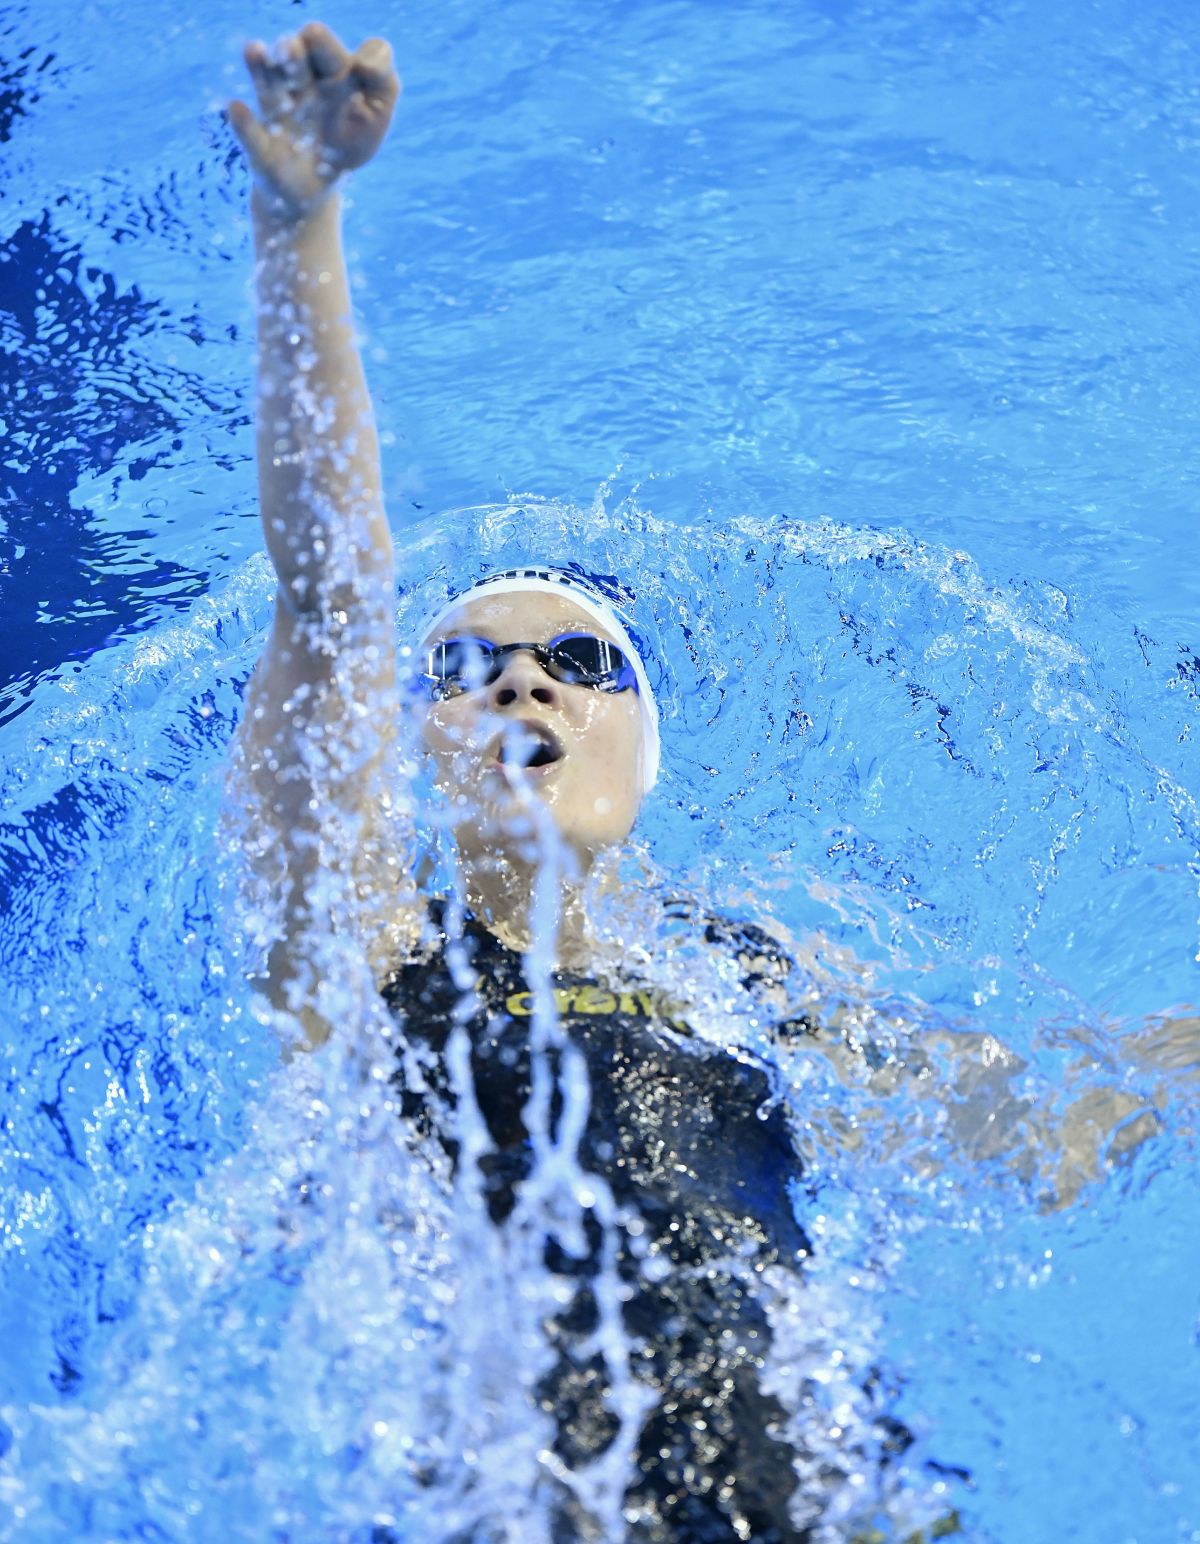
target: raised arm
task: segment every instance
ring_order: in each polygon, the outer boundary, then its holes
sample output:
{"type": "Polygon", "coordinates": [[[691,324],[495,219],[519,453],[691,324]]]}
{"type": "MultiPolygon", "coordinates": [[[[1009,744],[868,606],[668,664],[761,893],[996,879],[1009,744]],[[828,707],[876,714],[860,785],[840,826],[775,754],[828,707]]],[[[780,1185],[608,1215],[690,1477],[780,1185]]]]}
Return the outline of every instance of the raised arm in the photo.
{"type": "Polygon", "coordinates": [[[259,42],[244,52],[257,94],[259,116],[240,100],[229,104],[229,119],[255,174],[252,204],[258,315],[257,461],[263,535],[279,581],[271,635],[248,691],[234,756],[234,795],[250,805],[249,823],[260,868],[285,888],[285,934],[272,952],[267,984],[273,999],[311,1017],[305,941],[323,923],[339,878],[353,882],[360,855],[370,849],[380,770],[395,722],[392,549],[382,502],[377,433],[355,336],[340,230],[339,178],[372,158],[384,138],[399,89],[387,43],[373,38],[352,54],[323,25],[312,23],[271,52],[259,42]]]}

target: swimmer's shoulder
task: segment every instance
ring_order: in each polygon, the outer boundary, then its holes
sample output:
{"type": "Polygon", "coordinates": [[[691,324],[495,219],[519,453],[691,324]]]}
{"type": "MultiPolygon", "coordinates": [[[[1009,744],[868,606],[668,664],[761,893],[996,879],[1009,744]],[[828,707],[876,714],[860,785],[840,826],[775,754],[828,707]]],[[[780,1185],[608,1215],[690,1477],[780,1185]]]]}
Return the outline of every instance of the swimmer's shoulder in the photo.
{"type": "Polygon", "coordinates": [[[829,1062],[843,1081],[858,1084],[866,1082],[883,1093],[912,1076],[923,1076],[929,1063],[922,1047],[913,1040],[900,1006],[873,989],[867,974],[844,948],[833,947],[819,934],[797,945],[774,925],[750,921],[709,909],[688,898],[676,897],[664,908],[674,925],[689,930],[709,948],[735,962],[742,988],[755,1005],[761,1037],[755,1036],[757,1052],[782,1070],[815,1052],[829,1062]]]}
{"type": "Polygon", "coordinates": [[[440,968],[450,959],[455,960],[464,953],[469,956],[484,950],[490,942],[501,952],[508,952],[470,913],[443,895],[413,897],[394,913],[380,929],[374,953],[377,978],[382,988],[392,978],[407,971],[440,968]]]}
{"type": "Polygon", "coordinates": [[[710,909],[689,898],[675,895],[666,901],[663,912],[671,924],[685,926],[701,936],[708,948],[734,962],[743,989],[768,1012],[773,1035],[787,1040],[822,1035],[822,1023],[817,996],[809,974],[801,968],[796,952],[786,939],[761,924],[710,909]]]}

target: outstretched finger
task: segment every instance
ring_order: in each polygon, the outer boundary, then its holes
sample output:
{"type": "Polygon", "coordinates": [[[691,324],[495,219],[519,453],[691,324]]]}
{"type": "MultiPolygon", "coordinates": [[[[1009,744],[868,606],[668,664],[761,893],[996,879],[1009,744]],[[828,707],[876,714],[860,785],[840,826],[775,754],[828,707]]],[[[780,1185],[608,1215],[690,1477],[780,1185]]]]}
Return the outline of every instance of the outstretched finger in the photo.
{"type": "Polygon", "coordinates": [[[252,41],[245,46],[243,56],[254,86],[260,112],[270,118],[278,109],[288,93],[289,87],[285,72],[262,41],[252,41]]]}
{"type": "Polygon", "coordinates": [[[328,26],[318,22],[310,22],[301,29],[299,36],[307,51],[309,63],[313,74],[317,79],[326,79],[337,76],[347,69],[351,60],[350,53],[328,26]]]}
{"type": "Polygon", "coordinates": [[[296,34],[282,38],[276,46],[275,59],[289,91],[299,92],[311,81],[313,72],[308,52],[302,35],[296,34]]]}
{"type": "Polygon", "coordinates": [[[383,98],[390,106],[399,95],[400,83],[395,71],[391,47],[385,39],[374,37],[366,40],[355,53],[350,62],[351,73],[356,86],[369,97],[383,98]]]}
{"type": "Polygon", "coordinates": [[[255,116],[250,107],[243,101],[235,99],[229,102],[226,111],[226,117],[254,170],[259,171],[266,163],[270,138],[267,131],[255,116]]]}

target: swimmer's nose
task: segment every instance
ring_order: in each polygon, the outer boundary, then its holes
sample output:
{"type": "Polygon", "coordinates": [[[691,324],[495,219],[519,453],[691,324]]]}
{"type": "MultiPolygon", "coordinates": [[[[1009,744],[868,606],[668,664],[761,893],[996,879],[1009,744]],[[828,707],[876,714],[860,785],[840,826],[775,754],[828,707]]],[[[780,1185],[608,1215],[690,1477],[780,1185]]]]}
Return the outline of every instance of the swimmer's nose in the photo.
{"type": "Polygon", "coordinates": [[[505,657],[501,674],[488,686],[488,703],[494,708],[507,708],[517,704],[535,702],[545,706],[557,706],[561,700],[561,685],[543,669],[532,653],[521,651],[505,657]]]}

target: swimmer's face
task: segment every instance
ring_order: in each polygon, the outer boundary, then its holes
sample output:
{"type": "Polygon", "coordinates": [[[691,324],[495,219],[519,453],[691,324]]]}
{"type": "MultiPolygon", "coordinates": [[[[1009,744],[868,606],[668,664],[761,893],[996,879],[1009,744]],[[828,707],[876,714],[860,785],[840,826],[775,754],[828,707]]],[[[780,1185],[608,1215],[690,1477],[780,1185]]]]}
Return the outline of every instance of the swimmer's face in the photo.
{"type": "MultiPolygon", "coordinates": [[[[530,799],[550,813],[560,838],[586,863],[600,850],[620,842],[631,830],[641,802],[643,729],[637,694],[631,689],[613,692],[554,679],[529,651],[504,655],[497,679],[428,704],[421,727],[422,741],[434,762],[436,781],[456,810],[458,842],[464,853],[491,851],[530,829],[530,799]]],[[[616,642],[601,624],[572,604],[569,597],[532,592],[472,599],[452,614],[427,641],[434,643],[455,637],[476,637],[498,645],[515,642],[545,643],[566,632],[584,632],[616,642]]]]}

